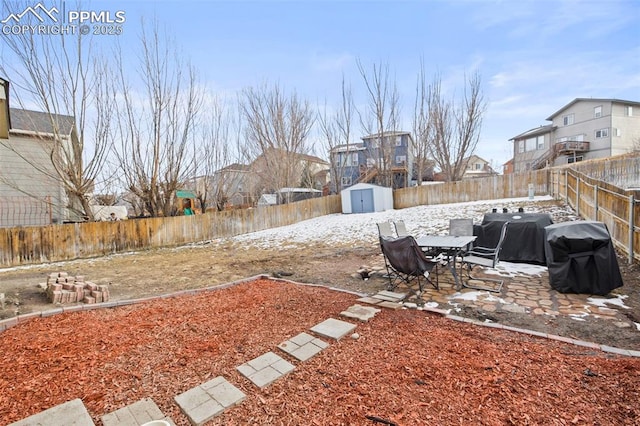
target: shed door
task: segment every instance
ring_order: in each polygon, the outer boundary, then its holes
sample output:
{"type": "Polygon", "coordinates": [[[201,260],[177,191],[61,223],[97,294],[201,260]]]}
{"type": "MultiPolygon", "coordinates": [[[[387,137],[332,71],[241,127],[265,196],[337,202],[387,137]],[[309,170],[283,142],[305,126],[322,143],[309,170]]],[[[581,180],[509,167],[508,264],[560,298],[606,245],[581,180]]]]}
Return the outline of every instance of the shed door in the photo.
{"type": "Polygon", "coordinates": [[[352,213],[365,213],[374,212],[374,208],[373,189],[369,188],[370,189],[354,190],[351,191],[351,201],[352,213]]]}

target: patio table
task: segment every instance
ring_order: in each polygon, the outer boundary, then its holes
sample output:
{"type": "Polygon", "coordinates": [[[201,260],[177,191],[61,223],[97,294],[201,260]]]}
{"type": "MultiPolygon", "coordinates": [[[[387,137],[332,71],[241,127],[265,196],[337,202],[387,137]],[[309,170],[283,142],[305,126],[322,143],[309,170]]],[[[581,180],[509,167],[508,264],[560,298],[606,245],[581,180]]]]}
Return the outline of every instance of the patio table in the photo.
{"type": "Polygon", "coordinates": [[[424,250],[434,250],[440,253],[445,253],[447,256],[447,264],[454,278],[455,286],[458,291],[462,288],[462,284],[456,270],[456,259],[461,253],[463,249],[467,247],[476,240],[477,236],[463,236],[441,235],[427,235],[416,238],[418,245],[424,250]]]}

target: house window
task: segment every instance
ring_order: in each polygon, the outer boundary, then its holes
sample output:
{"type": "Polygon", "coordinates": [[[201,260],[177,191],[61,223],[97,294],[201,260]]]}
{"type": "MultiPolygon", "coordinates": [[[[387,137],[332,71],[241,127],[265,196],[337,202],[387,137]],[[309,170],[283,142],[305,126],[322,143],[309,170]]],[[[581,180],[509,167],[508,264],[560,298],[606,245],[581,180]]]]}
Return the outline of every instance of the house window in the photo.
{"type": "Polygon", "coordinates": [[[595,137],[598,138],[605,138],[609,136],[609,130],[608,128],[604,128],[595,131],[595,137]]]}
{"type": "Polygon", "coordinates": [[[395,146],[398,147],[402,146],[402,137],[400,136],[396,136],[395,141],[395,146]]]}
{"type": "Polygon", "coordinates": [[[396,159],[396,164],[406,164],[406,155],[399,155],[401,156],[396,156],[395,161],[396,159]]]}
{"type": "Polygon", "coordinates": [[[574,114],[571,114],[563,116],[563,125],[568,126],[568,125],[572,125],[574,122],[574,114]]]}
{"type": "Polygon", "coordinates": [[[537,149],[540,150],[544,149],[545,147],[544,136],[538,136],[537,139],[537,149]]]}
{"type": "Polygon", "coordinates": [[[350,153],[351,159],[351,165],[354,166],[358,165],[358,154],[356,153],[352,153],[351,155],[350,153]]]}
{"type": "Polygon", "coordinates": [[[346,186],[351,185],[351,177],[342,177],[342,186],[346,186]]]}
{"type": "Polygon", "coordinates": [[[526,140],[525,147],[526,151],[532,151],[537,149],[537,138],[533,137],[535,138],[530,138],[526,140]]]}
{"type": "Polygon", "coordinates": [[[579,156],[572,156],[567,158],[567,163],[569,164],[571,163],[583,161],[583,156],[581,155],[579,156]]]}
{"type": "Polygon", "coordinates": [[[518,143],[518,152],[523,154],[525,146],[525,142],[524,140],[520,140],[518,143]]]}
{"type": "Polygon", "coordinates": [[[594,118],[600,118],[602,115],[602,106],[596,106],[594,109],[594,118]]]}
{"type": "Polygon", "coordinates": [[[620,137],[621,135],[621,130],[618,128],[612,128],[612,135],[616,137],[620,137]]]}
{"type": "Polygon", "coordinates": [[[475,170],[482,170],[482,163],[476,163],[474,164],[475,170]]]}
{"type": "Polygon", "coordinates": [[[632,106],[625,106],[625,115],[628,116],[633,116],[633,110],[632,106]]]}

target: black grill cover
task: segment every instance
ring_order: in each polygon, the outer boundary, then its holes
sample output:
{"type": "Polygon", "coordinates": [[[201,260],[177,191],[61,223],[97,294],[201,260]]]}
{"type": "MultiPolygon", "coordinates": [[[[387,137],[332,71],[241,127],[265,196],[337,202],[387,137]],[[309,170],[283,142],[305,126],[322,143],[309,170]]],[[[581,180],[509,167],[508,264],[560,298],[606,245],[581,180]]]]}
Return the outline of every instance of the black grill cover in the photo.
{"type": "Polygon", "coordinates": [[[546,238],[545,250],[550,283],[551,287],[562,293],[576,293],[600,295],[606,295],[616,288],[621,287],[623,283],[616,256],[607,227],[604,223],[591,221],[576,221],[554,224],[545,228],[546,238]]]}
{"type": "Polygon", "coordinates": [[[543,213],[489,213],[484,215],[482,225],[474,225],[474,234],[477,238],[473,245],[492,248],[497,245],[502,227],[505,222],[509,221],[507,233],[499,256],[500,260],[511,262],[523,262],[544,265],[546,261],[545,256],[545,227],[553,223],[550,215],[543,213]]]}

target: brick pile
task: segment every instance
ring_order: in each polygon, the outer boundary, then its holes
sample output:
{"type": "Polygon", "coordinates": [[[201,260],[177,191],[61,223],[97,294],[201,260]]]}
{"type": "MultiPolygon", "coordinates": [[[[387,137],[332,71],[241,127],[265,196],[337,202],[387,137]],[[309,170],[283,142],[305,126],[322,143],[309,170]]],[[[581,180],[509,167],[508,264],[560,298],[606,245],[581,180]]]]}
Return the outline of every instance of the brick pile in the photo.
{"type": "Polygon", "coordinates": [[[65,272],[58,272],[49,274],[46,285],[47,298],[51,303],[64,304],[79,302],[83,302],[89,304],[107,302],[110,296],[107,285],[98,285],[89,281],[85,281],[83,276],[70,276],[65,272]]]}

